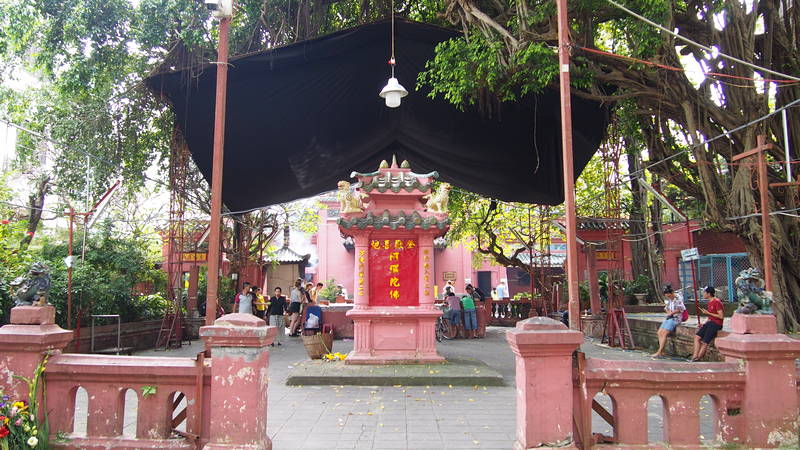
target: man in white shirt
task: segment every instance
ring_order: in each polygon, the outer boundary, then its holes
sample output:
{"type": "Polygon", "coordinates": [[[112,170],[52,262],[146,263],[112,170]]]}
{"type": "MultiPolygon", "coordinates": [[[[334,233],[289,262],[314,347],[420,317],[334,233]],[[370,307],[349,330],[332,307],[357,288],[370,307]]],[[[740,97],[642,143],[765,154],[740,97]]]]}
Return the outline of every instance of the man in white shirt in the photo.
{"type": "Polygon", "coordinates": [[[504,299],[509,297],[508,289],[507,288],[505,282],[506,284],[506,279],[501,279],[500,282],[496,288],[497,295],[500,299],[504,299]]]}

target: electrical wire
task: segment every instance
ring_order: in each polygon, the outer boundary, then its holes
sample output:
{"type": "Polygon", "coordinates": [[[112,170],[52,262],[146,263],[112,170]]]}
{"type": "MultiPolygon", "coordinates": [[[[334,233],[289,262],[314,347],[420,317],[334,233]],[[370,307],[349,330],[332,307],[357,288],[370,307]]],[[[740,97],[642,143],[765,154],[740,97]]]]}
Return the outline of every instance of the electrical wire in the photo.
{"type": "MultiPolygon", "coordinates": [[[[800,208],[795,208],[791,209],[788,209],[772,211],[768,215],[785,215],[795,217],[799,217],[791,213],[800,211],[800,208]]],[[[735,220],[748,218],[757,217],[761,216],[761,213],[752,213],[752,214],[730,217],[726,217],[725,220],[735,220]]]]}
{"type": "Polygon", "coordinates": [[[668,161],[675,158],[696,148],[730,135],[757,123],[768,119],[786,109],[796,106],[800,103],[800,98],[799,98],[778,108],[771,112],[751,121],[739,126],[699,143],[690,145],[685,149],[680,151],[660,160],[648,164],[642,168],[624,176],[630,179],[650,168],[668,161]]]}
{"type": "Polygon", "coordinates": [[[643,16],[638,14],[613,0],[605,0],[609,3],[641,21],[642,21],[680,40],[695,46],[713,54],[715,52],[722,57],[762,72],[769,73],[784,78],[800,82],[800,78],[789,75],[766,68],[757,65],[735,57],[731,56],[707,46],[685,37],[654,22],[643,16]]]}
{"type": "MultiPolygon", "coordinates": [[[[574,48],[588,52],[598,54],[642,64],[671,71],[684,73],[689,72],[687,69],[662,64],[637,58],[596,49],[580,46],[572,46],[574,48]]],[[[778,83],[789,83],[784,86],[796,85],[800,83],[800,81],[785,79],[770,79],[747,77],[721,73],[700,71],[701,74],[707,77],[722,77],[748,81],[756,81],[769,83],[773,82],[778,83]]],[[[739,85],[727,83],[726,84],[736,87],[752,88],[755,86],[743,85],[739,85]]]]}

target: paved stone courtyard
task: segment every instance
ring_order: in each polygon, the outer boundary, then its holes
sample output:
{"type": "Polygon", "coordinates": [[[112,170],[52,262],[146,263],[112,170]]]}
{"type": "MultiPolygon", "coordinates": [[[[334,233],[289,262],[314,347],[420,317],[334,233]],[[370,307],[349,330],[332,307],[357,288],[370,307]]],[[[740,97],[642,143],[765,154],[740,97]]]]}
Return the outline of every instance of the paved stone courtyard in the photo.
{"type": "MultiPolygon", "coordinates": [[[[505,331],[509,328],[489,327],[486,339],[445,341],[439,344],[439,350],[445,357],[472,358],[482,361],[502,374],[508,385],[487,387],[411,386],[372,387],[366,386],[285,386],[285,379],[296,363],[307,360],[301,339],[287,337],[285,344],[271,349],[268,430],[274,449],[510,449],[514,441],[515,419],[514,356],[505,340],[505,331]]],[[[611,359],[650,359],[644,351],[626,351],[604,347],[587,340],[582,347],[587,355],[611,359]]],[[[660,441],[662,424],[661,405],[651,399],[648,409],[651,443],[660,441]]],[[[169,351],[146,351],[139,355],[172,356],[193,356],[202,349],[202,342],[196,341],[192,345],[169,351]]],[[[704,405],[701,411],[701,434],[710,432],[710,405],[704,405]]],[[[611,435],[611,427],[593,412],[593,431],[611,435]]],[[[126,413],[126,434],[131,434],[136,412],[132,406],[126,413]]],[[[334,341],[334,351],[345,352],[352,348],[352,341],[334,341]]],[[[599,398],[600,403],[610,408],[606,398],[599,398]]],[[[86,426],[78,423],[76,429],[86,426]]]]}

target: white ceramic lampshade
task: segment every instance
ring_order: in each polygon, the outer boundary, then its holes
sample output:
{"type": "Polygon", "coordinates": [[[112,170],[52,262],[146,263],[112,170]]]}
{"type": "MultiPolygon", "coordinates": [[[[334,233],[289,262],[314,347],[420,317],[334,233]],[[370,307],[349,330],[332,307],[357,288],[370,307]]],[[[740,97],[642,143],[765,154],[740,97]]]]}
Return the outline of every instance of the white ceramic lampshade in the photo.
{"type": "Polygon", "coordinates": [[[391,77],[388,81],[386,86],[382,89],[379,95],[385,99],[386,106],[392,108],[400,106],[402,97],[408,96],[408,91],[401,85],[395,77],[391,77]]]}

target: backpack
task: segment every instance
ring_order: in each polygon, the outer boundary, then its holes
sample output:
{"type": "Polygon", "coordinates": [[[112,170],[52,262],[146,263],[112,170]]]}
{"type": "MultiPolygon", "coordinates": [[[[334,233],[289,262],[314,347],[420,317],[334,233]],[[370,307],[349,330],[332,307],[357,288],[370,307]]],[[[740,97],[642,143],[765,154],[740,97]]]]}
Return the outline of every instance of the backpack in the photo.
{"type": "Polygon", "coordinates": [[[485,301],[486,296],[484,292],[479,288],[478,287],[474,287],[474,291],[477,293],[479,297],[481,302],[485,301]]]}

